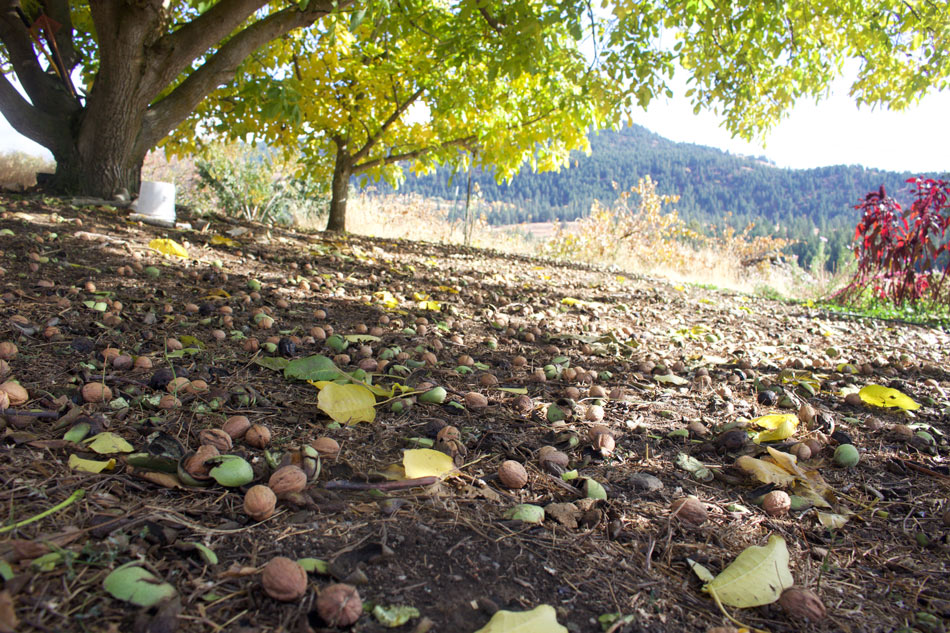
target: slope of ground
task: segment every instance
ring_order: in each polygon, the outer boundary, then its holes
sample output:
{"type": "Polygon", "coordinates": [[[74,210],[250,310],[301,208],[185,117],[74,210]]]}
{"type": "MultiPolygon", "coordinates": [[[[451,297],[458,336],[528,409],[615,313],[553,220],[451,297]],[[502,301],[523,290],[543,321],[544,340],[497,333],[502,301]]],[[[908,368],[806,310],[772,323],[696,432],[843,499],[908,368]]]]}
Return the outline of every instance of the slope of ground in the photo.
{"type": "MultiPolygon", "coordinates": [[[[393,631],[474,633],[499,609],[524,611],[547,603],[571,632],[701,631],[729,624],[692,570],[688,558],[718,574],[746,548],[783,536],[794,582],[819,594],[828,612],[816,621],[796,620],[776,604],[728,611],[750,626],[769,631],[939,631],[950,612],[947,485],[947,333],[898,323],[846,320],[801,306],[473,249],[280,231],[216,218],[201,230],[164,230],[129,222],[121,210],[6,197],[0,215],[0,369],[29,393],[4,383],[10,403],[0,422],[3,525],[0,535],[0,631],[320,631],[328,628],[316,612],[317,597],[334,581],[356,585],[365,607],[411,606],[419,613],[393,631]],[[171,453],[225,440],[212,431],[239,414],[273,435],[265,451],[240,438],[220,450],[246,458],[255,479],[239,487],[193,486],[112,446],[99,455],[75,427],[119,435],[137,453],[171,453]],[[380,395],[373,421],[339,426],[318,407],[318,388],[280,372],[288,361],[320,354],[350,373],[360,364],[380,387],[446,388],[444,404],[417,401],[398,412],[380,395]],[[792,443],[813,440],[813,454],[766,487],[736,464],[767,455],[744,428],[759,415],[789,413],[803,418],[790,439],[771,443],[772,449],[803,451],[792,443]],[[302,491],[287,493],[269,519],[253,521],[244,510],[244,492],[283,462],[313,466],[301,448],[322,437],[337,440],[340,455],[326,454],[302,491]],[[172,586],[175,598],[155,608],[139,608],[110,596],[102,584],[111,571],[132,561],[172,586]],[[275,556],[321,559],[300,598],[280,603],[263,592],[261,568],[275,556]],[[407,480],[397,471],[405,451],[431,445],[454,458],[458,472],[441,481],[407,480]],[[898,389],[923,406],[914,412],[871,407],[850,393],[872,383],[898,389]],[[798,494],[790,514],[768,514],[754,501],[782,484],[798,494]],[[522,488],[504,487],[496,472],[506,459],[523,464],[528,479],[522,488]],[[520,502],[548,508],[538,525],[505,517],[520,502]],[[165,257],[148,246],[156,238],[171,238],[188,249],[186,258],[165,257]],[[850,442],[861,452],[853,469],[834,465],[836,445],[850,442]],[[684,496],[694,496],[708,515],[704,521],[670,506],[684,496]],[[345,350],[333,351],[325,335],[356,335],[345,350]],[[84,472],[79,458],[115,463],[100,473],[84,472]],[[539,460],[546,445],[563,451],[567,464],[539,460]],[[589,498],[590,480],[602,485],[607,499],[589,498]],[[101,402],[85,402],[104,386],[112,392],[101,402]]],[[[391,630],[367,612],[351,628],[362,633],[391,630]]]]}

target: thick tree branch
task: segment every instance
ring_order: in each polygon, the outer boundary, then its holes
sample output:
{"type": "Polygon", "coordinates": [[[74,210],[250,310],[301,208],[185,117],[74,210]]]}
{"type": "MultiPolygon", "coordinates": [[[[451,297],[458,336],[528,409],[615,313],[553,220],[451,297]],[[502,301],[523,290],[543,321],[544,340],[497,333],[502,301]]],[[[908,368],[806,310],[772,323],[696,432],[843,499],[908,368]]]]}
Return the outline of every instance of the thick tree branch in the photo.
{"type": "Polygon", "coordinates": [[[16,11],[19,3],[15,0],[4,0],[0,6],[0,39],[6,48],[14,71],[20,83],[36,108],[50,114],[66,115],[80,106],[69,96],[61,82],[55,77],[44,72],[35,54],[29,31],[16,11]]]}
{"type": "MultiPolygon", "coordinates": [[[[255,50],[266,43],[299,27],[308,26],[334,10],[334,3],[325,0],[321,2],[311,2],[307,11],[301,11],[296,6],[285,9],[251,25],[233,37],[171,92],[153,105],[145,117],[143,128],[136,146],[143,153],[155,145],[185,119],[210,92],[232,80],[240,63],[255,50]]],[[[352,0],[335,3],[340,7],[348,5],[352,0]]]]}
{"type": "Polygon", "coordinates": [[[394,111],[380,126],[376,133],[369,137],[360,150],[355,153],[352,157],[353,161],[358,161],[365,157],[380,139],[383,135],[422,94],[424,94],[425,89],[420,87],[401,104],[398,104],[394,111]]]}
{"type": "Polygon", "coordinates": [[[268,4],[267,0],[221,0],[200,16],[189,21],[174,31],[163,36],[152,45],[147,52],[148,64],[145,83],[155,87],[154,93],[145,95],[149,102],[153,99],[167,86],[197,59],[228,36],[258,10],[268,4]]]}
{"type": "Polygon", "coordinates": [[[0,111],[13,128],[19,133],[48,148],[53,149],[62,138],[62,129],[64,122],[62,118],[45,113],[34,107],[19,93],[6,77],[0,74],[0,111]]]}
{"type": "Polygon", "coordinates": [[[353,174],[360,173],[377,167],[414,159],[434,151],[451,147],[458,147],[471,148],[472,143],[476,142],[476,137],[473,135],[410,151],[397,154],[393,154],[359,164],[354,164],[352,170],[353,174]]]}

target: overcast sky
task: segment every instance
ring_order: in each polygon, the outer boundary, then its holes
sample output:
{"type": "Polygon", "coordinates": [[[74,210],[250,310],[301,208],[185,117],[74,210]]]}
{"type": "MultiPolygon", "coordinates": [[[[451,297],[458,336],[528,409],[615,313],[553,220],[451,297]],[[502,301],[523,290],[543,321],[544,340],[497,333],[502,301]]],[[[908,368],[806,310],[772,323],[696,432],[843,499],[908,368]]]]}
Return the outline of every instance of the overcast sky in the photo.
{"type": "MultiPolygon", "coordinates": [[[[929,95],[918,105],[902,112],[856,107],[847,94],[847,82],[838,82],[831,97],[818,103],[800,102],[786,119],[761,143],[747,143],[733,138],[720,125],[721,119],[710,113],[694,115],[688,100],[680,98],[655,100],[647,112],[635,111],[633,121],[671,140],[715,147],[735,153],[767,157],[781,167],[805,168],[839,164],[856,164],[889,170],[922,173],[950,173],[950,90],[929,95]]],[[[49,155],[43,148],[16,133],[0,116],[0,151],[16,150],[49,155]]],[[[682,94],[683,86],[673,86],[676,93],[682,94]]]]}

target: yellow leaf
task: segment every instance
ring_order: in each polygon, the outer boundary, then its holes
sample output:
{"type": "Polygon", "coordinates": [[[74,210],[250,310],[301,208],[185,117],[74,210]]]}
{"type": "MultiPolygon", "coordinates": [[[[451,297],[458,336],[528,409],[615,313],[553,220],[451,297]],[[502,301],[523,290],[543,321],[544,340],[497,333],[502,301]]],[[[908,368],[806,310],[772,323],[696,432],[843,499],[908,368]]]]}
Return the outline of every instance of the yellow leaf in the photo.
{"type": "Polygon", "coordinates": [[[896,407],[906,410],[917,410],[921,406],[908,396],[895,389],[874,384],[870,384],[862,388],[859,392],[860,399],[868,404],[879,407],[896,407]]]}
{"type": "Polygon", "coordinates": [[[459,294],[459,290],[455,288],[450,286],[441,285],[436,288],[440,291],[445,292],[451,294],[459,294]]]}
{"type": "Polygon", "coordinates": [[[231,247],[237,246],[237,243],[231,238],[219,235],[214,235],[209,242],[213,245],[223,245],[231,247]]]}
{"type": "Polygon", "coordinates": [[[375,396],[371,391],[362,385],[356,384],[340,385],[331,382],[324,385],[320,390],[318,397],[318,408],[323,411],[338,423],[353,424],[364,421],[371,422],[375,419],[375,396]]]}
{"type": "Polygon", "coordinates": [[[788,472],[802,478],[806,478],[805,473],[801,471],[797,464],[797,456],[780,451],[772,447],[766,447],[769,454],[774,462],[788,472]]]}
{"type": "Polygon", "coordinates": [[[817,511],[819,521],[824,528],[829,530],[838,529],[844,526],[848,522],[849,518],[848,516],[841,514],[817,511]]]}
{"type": "Polygon", "coordinates": [[[555,609],[549,605],[541,605],[530,611],[522,612],[516,612],[500,610],[495,613],[487,624],[474,633],[567,633],[568,629],[557,622],[555,609]]]}
{"type": "Polygon", "coordinates": [[[385,307],[391,309],[395,309],[398,305],[398,301],[392,293],[388,291],[376,291],[373,296],[376,301],[385,307]]]}
{"type": "Polygon", "coordinates": [[[71,454],[68,461],[68,465],[75,470],[92,473],[100,473],[105,470],[112,470],[116,464],[116,460],[112,458],[105,462],[85,459],[81,458],[74,454],[71,454]]]}
{"type": "Polygon", "coordinates": [[[425,293],[419,292],[412,292],[412,298],[416,301],[421,301],[419,302],[425,301],[429,299],[429,295],[425,293]]]}
{"type": "Polygon", "coordinates": [[[581,307],[590,305],[589,302],[574,298],[570,297],[564,297],[561,301],[562,304],[573,307],[574,306],[581,306],[581,307]]]}
{"type": "Polygon", "coordinates": [[[753,436],[753,441],[757,444],[762,442],[779,441],[784,440],[794,435],[799,421],[793,416],[794,419],[787,418],[781,421],[775,427],[758,433],[753,436]]]}
{"type": "Polygon", "coordinates": [[[102,432],[85,441],[89,449],[99,454],[124,453],[129,453],[134,450],[133,446],[122,437],[112,432],[102,432]]]}
{"type": "Polygon", "coordinates": [[[782,486],[789,486],[795,482],[796,477],[776,464],[753,458],[747,455],[739,457],[736,461],[736,465],[746,472],[752,475],[758,480],[763,483],[773,483],[782,486]]]}
{"type": "Polygon", "coordinates": [[[420,301],[418,304],[418,308],[423,310],[434,311],[441,311],[441,303],[437,301],[431,300],[424,301],[420,301]]]}
{"type": "Polygon", "coordinates": [[[430,449],[409,449],[404,452],[403,461],[406,477],[411,479],[430,476],[443,477],[455,470],[455,464],[451,457],[442,452],[430,449]]]}
{"type": "Polygon", "coordinates": [[[158,239],[154,239],[149,242],[149,247],[167,256],[174,256],[182,258],[188,258],[188,252],[179,244],[173,240],[169,239],[160,238],[158,239]]]}
{"type": "Polygon", "coordinates": [[[793,421],[797,427],[798,420],[797,416],[793,414],[768,414],[770,415],[761,416],[750,420],[749,423],[765,429],[775,429],[779,427],[786,421],[793,421]]]}
{"type": "Polygon", "coordinates": [[[725,569],[711,582],[705,585],[703,589],[717,598],[722,604],[733,607],[744,608],[765,605],[777,601],[783,590],[794,583],[789,567],[789,555],[785,541],[780,535],[772,534],[766,546],[753,546],[746,549],[725,569]]]}

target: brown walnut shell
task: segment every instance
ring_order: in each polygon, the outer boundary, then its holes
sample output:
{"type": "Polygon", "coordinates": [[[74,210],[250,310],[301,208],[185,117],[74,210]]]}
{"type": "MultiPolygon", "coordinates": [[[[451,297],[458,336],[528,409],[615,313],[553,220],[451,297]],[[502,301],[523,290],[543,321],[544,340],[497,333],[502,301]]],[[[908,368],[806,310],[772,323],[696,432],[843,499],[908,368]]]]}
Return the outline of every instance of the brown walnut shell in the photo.
{"type": "Polygon", "coordinates": [[[262,584],[266,593],[276,600],[287,602],[296,600],[303,596],[307,589],[308,581],[306,572],[300,564],[289,558],[278,556],[269,561],[262,571],[262,584]]]}
{"type": "Polygon", "coordinates": [[[273,473],[269,479],[268,486],[278,497],[288,494],[303,491],[307,485],[307,475],[299,466],[293,465],[288,465],[280,468],[273,473]]]}
{"type": "Polygon", "coordinates": [[[322,590],[318,597],[316,607],[318,614],[330,627],[346,627],[355,623],[362,614],[363,610],[360,596],[356,588],[348,584],[341,583],[331,585],[322,590]]]}

